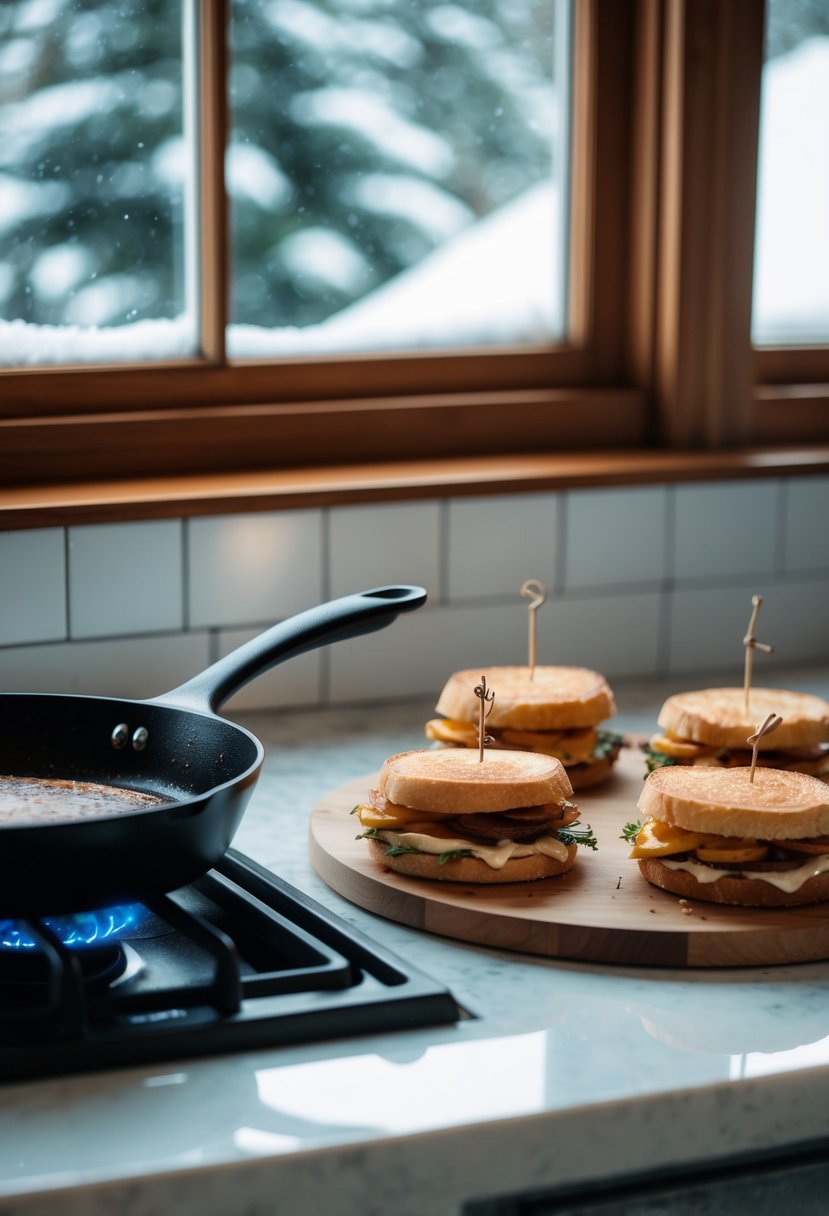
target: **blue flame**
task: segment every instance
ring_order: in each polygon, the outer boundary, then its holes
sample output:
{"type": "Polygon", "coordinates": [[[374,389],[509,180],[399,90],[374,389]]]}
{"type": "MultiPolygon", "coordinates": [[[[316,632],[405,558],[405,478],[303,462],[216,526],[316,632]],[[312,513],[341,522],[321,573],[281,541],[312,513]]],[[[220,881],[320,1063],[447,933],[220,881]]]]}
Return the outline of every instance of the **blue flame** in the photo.
{"type": "MultiPolygon", "coordinates": [[[[65,945],[74,949],[92,948],[128,935],[148,912],[141,904],[118,906],[99,911],[47,918],[42,920],[65,945]]],[[[36,944],[18,920],[0,918],[0,949],[29,950],[36,949],[36,944]]]]}

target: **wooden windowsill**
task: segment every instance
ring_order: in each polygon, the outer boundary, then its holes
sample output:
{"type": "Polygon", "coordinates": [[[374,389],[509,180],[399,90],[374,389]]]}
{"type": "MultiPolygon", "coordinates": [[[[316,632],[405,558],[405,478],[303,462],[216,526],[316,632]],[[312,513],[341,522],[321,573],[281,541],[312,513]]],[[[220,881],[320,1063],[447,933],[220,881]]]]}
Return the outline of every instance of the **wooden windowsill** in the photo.
{"type": "Polygon", "coordinates": [[[829,445],[793,448],[754,448],[727,452],[627,451],[477,457],[271,471],[257,471],[36,486],[30,485],[0,489],[0,530],[5,530],[306,508],[490,494],[530,493],[543,491],[822,474],[829,472],[829,445]]]}

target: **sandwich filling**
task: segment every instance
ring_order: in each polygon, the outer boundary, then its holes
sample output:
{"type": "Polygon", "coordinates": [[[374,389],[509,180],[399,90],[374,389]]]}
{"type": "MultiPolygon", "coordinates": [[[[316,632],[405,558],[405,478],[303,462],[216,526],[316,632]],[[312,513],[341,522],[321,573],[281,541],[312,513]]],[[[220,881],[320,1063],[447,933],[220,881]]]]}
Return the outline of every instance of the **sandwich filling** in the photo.
{"type": "MultiPolygon", "coordinates": [[[[534,752],[547,755],[559,760],[567,770],[580,765],[590,765],[609,758],[615,762],[623,742],[622,736],[611,731],[594,727],[551,730],[524,730],[507,727],[495,727],[488,724],[486,729],[491,741],[489,748],[534,752]]],[[[478,727],[471,722],[438,718],[426,722],[425,733],[428,738],[445,746],[477,748],[478,744],[478,727]]]]}
{"type": "MultiPolygon", "coordinates": [[[[752,749],[728,748],[702,743],[679,737],[667,730],[652,736],[645,748],[647,769],[649,773],[658,768],[673,765],[687,765],[730,768],[749,766],[752,760],[752,749]]],[[[773,750],[759,750],[757,758],[757,766],[798,771],[817,777],[829,776],[829,748],[817,745],[773,750]]]]}
{"type": "Polygon", "coordinates": [[[454,858],[468,857],[480,860],[496,871],[502,869],[510,859],[542,854],[558,861],[567,860],[569,846],[577,844],[596,849],[596,841],[589,827],[580,828],[578,807],[566,801],[505,811],[451,815],[406,807],[388,800],[379,790],[371,790],[368,802],[353,808],[364,830],[357,838],[379,839],[387,846],[387,854],[393,856],[405,853],[423,853],[437,856],[441,865],[454,858]]]}
{"type": "Polygon", "coordinates": [[[731,837],[688,830],[649,816],[641,823],[628,824],[622,836],[633,844],[628,857],[635,859],[656,859],[671,870],[684,870],[702,883],[713,883],[723,877],[758,880],[789,893],[797,891],[811,878],[829,871],[829,836],[787,840],[766,840],[750,837],[731,837]]]}

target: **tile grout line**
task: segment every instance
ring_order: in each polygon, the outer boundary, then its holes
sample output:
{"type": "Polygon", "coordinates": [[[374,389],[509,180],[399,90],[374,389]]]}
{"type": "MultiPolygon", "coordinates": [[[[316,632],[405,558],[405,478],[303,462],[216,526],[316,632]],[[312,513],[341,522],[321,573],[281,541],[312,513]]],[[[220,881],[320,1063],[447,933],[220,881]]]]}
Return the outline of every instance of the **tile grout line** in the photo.
{"type": "Polygon", "coordinates": [[[66,527],[63,531],[64,573],[64,595],[65,617],[65,641],[72,641],[72,628],[70,588],[70,528],[66,527]]]}
{"type": "MultiPolygon", "coordinates": [[[[331,508],[322,508],[320,512],[320,583],[323,603],[330,598],[332,582],[331,559],[331,508]]],[[[332,685],[330,647],[323,647],[320,652],[317,694],[317,703],[319,707],[331,706],[331,683],[332,685]]]]}
{"type": "Polygon", "coordinates": [[[781,479],[779,483],[777,512],[776,513],[776,528],[774,562],[775,577],[784,581],[786,577],[786,539],[788,522],[789,506],[790,483],[788,479],[781,479]]]}
{"type": "Polygon", "coordinates": [[[672,610],[676,586],[676,496],[675,487],[666,487],[663,547],[663,574],[659,610],[656,663],[656,678],[664,678],[670,674],[670,656],[672,632],[672,610]]]}
{"type": "Polygon", "coordinates": [[[181,581],[182,603],[182,627],[184,632],[189,632],[191,628],[190,593],[191,554],[190,545],[190,521],[181,518],[181,581]]]}
{"type": "Polygon", "coordinates": [[[557,597],[562,597],[566,591],[566,584],[565,579],[566,571],[567,526],[572,506],[571,495],[567,493],[560,493],[557,497],[555,536],[555,551],[553,561],[553,583],[552,594],[557,597]]]}
{"type": "Polygon", "coordinates": [[[445,499],[439,500],[438,529],[438,592],[437,601],[439,605],[448,605],[449,601],[449,502],[445,499]]]}

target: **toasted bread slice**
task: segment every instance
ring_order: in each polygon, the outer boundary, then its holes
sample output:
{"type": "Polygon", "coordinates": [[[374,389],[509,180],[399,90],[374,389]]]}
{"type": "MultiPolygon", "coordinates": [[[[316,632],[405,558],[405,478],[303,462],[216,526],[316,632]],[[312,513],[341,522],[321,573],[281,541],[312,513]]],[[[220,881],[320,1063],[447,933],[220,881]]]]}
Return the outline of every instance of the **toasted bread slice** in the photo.
{"type": "Polygon", "coordinates": [[[751,782],[749,768],[695,767],[676,765],[657,769],[646,778],[638,806],[643,814],[690,831],[772,841],[781,841],[829,835],[829,790],[823,781],[799,772],[757,767],[751,782]]]}
{"type": "Polygon", "coordinates": [[[474,857],[454,858],[441,863],[437,855],[423,853],[388,855],[387,845],[377,839],[368,839],[367,843],[370,856],[381,866],[412,877],[455,882],[494,885],[537,880],[562,875],[572,868],[576,859],[577,845],[568,845],[566,859],[560,860],[538,853],[523,857],[510,858],[499,870],[474,857]]]}
{"type": "Polygon", "coordinates": [[[816,696],[787,690],[762,688],[751,689],[747,712],[745,706],[745,697],[743,688],[711,688],[672,695],[665,701],[658,718],[659,726],[674,739],[725,748],[745,748],[747,741],[771,712],[782,717],[782,723],[759,741],[759,749],[782,749],[808,746],[829,741],[829,703],[816,696]]]}
{"type": "Polygon", "coordinates": [[[572,794],[572,787],[561,762],[552,757],[535,753],[498,750],[485,752],[482,762],[477,751],[459,748],[408,751],[391,756],[383,763],[378,780],[378,789],[390,801],[404,806],[451,815],[506,811],[514,808],[560,803],[572,794]]]}
{"type": "Polygon", "coordinates": [[[529,667],[498,666],[457,671],[450,676],[436,705],[437,712],[453,720],[477,723],[481,703],[473,691],[484,675],[488,688],[496,695],[487,722],[489,726],[532,731],[594,726],[617,712],[611,688],[601,674],[583,667],[539,666],[532,671],[529,667]]]}
{"type": "MultiPolygon", "coordinates": [[[[649,883],[682,898],[743,907],[787,907],[808,905],[829,900],[829,871],[809,877],[793,891],[783,890],[760,877],[752,877],[725,871],[713,882],[700,883],[692,873],[680,868],[673,868],[658,859],[640,859],[638,863],[641,874],[649,883]]],[[[751,873],[751,866],[746,864],[745,870],[751,873]]]]}

